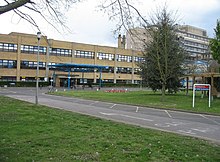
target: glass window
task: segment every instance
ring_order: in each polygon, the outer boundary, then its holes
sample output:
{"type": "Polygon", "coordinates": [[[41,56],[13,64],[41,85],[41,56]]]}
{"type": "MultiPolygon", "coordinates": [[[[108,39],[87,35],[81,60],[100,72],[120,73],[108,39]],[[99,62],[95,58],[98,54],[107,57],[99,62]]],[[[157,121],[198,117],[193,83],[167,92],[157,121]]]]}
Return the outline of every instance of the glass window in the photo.
{"type": "Polygon", "coordinates": [[[90,51],[86,51],[76,50],[74,55],[75,55],[76,58],[83,58],[94,59],[94,52],[90,51]]]}
{"type": "Polygon", "coordinates": [[[16,77],[8,76],[1,76],[0,79],[0,81],[16,81],[16,77]]]}
{"type": "Polygon", "coordinates": [[[17,61],[15,60],[0,60],[0,68],[17,68],[17,61]]]}
{"type": "Polygon", "coordinates": [[[118,54],[117,57],[117,61],[122,62],[132,62],[132,56],[124,55],[122,55],[118,54]]]}
{"type": "Polygon", "coordinates": [[[71,57],[72,55],[72,50],[70,49],[54,48],[50,48],[49,52],[50,54],[51,55],[58,56],[71,57]]]}
{"type": "Polygon", "coordinates": [[[117,67],[116,70],[117,73],[122,73],[131,74],[132,72],[132,68],[128,67],[117,67]]]}
{"type": "Polygon", "coordinates": [[[134,59],[135,62],[139,62],[140,63],[145,61],[145,58],[141,57],[139,57],[135,56],[134,59]]]}
{"type": "MultiPolygon", "coordinates": [[[[22,53],[37,54],[38,52],[38,46],[25,45],[21,45],[21,53],[22,53]]],[[[44,47],[40,46],[39,49],[39,54],[46,54],[46,47],[44,47]]]]}
{"type": "Polygon", "coordinates": [[[102,71],[104,73],[114,73],[114,67],[109,66],[108,68],[103,68],[102,71]]]}
{"type": "Polygon", "coordinates": [[[104,53],[100,52],[98,53],[97,54],[97,58],[100,60],[108,60],[113,61],[114,59],[114,54],[104,53]]]}
{"type": "Polygon", "coordinates": [[[11,52],[17,52],[17,44],[5,43],[0,43],[0,51],[11,52]]]}
{"type": "MultiPolygon", "coordinates": [[[[21,61],[21,66],[20,64],[21,69],[36,69],[37,67],[37,62],[29,61],[21,61]]],[[[46,69],[46,63],[44,62],[39,62],[39,69],[46,69]]]]}

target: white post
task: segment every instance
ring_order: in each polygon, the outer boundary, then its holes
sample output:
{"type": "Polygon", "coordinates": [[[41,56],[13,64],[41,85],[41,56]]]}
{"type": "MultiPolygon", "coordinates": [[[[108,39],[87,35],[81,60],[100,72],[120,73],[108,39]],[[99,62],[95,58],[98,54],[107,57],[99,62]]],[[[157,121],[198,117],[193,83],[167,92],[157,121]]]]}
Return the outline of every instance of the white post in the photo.
{"type": "Polygon", "coordinates": [[[41,35],[41,32],[37,32],[38,47],[37,56],[37,64],[36,79],[36,93],[35,100],[35,104],[38,104],[38,94],[39,80],[38,81],[39,73],[39,47],[41,35]]]}
{"type": "Polygon", "coordinates": [[[193,105],[192,105],[194,109],[195,103],[195,85],[193,85],[193,105]]]}
{"type": "Polygon", "coordinates": [[[209,108],[211,105],[211,85],[209,85],[209,108]]]}

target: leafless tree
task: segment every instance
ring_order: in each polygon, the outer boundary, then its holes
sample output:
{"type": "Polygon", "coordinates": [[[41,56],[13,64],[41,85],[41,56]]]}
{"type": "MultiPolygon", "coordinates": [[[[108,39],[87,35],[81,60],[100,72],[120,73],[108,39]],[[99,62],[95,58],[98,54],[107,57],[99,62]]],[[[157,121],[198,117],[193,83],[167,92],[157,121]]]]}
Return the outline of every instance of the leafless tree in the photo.
{"type": "Polygon", "coordinates": [[[36,14],[41,16],[45,21],[56,29],[58,30],[60,26],[62,28],[66,28],[66,27],[65,23],[66,19],[64,15],[65,13],[71,6],[72,5],[81,1],[83,0],[2,0],[2,2],[0,2],[0,15],[2,15],[7,12],[13,12],[19,16],[20,18],[25,20],[31,24],[39,30],[40,30],[40,28],[33,15],[36,14]]]}

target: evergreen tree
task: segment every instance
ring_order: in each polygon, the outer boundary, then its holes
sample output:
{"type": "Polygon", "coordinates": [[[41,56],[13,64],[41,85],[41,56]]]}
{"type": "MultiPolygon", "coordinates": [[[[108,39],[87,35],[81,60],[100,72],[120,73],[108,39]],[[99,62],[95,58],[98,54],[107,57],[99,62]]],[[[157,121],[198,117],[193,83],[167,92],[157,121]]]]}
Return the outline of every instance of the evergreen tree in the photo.
{"type": "Polygon", "coordinates": [[[218,19],[217,21],[217,25],[215,30],[214,28],[215,34],[215,38],[211,39],[210,41],[210,45],[211,53],[214,59],[220,64],[220,22],[218,19]]]}
{"type": "Polygon", "coordinates": [[[145,60],[140,66],[142,70],[142,77],[144,81],[148,84],[148,86],[154,90],[160,89],[162,92],[162,101],[164,98],[166,89],[170,91],[176,91],[180,85],[179,80],[180,75],[181,76],[182,72],[181,65],[183,62],[185,57],[184,52],[180,45],[180,41],[177,36],[175,31],[176,27],[175,23],[171,18],[171,14],[167,13],[166,9],[163,9],[162,12],[157,15],[155,20],[154,20],[152,25],[146,29],[151,36],[151,41],[146,42],[146,49],[144,53],[145,60]]]}

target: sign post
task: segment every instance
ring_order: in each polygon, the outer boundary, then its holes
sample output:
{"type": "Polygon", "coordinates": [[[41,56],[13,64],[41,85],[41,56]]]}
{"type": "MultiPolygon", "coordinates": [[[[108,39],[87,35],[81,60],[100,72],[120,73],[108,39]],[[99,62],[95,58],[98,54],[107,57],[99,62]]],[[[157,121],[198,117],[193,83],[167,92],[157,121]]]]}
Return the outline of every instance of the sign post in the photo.
{"type": "Polygon", "coordinates": [[[195,103],[195,95],[196,91],[209,91],[209,108],[211,104],[211,85],[209,84],[194,84],[193,87],[193,104],[192,105],[194,109],[195,103]]]}

